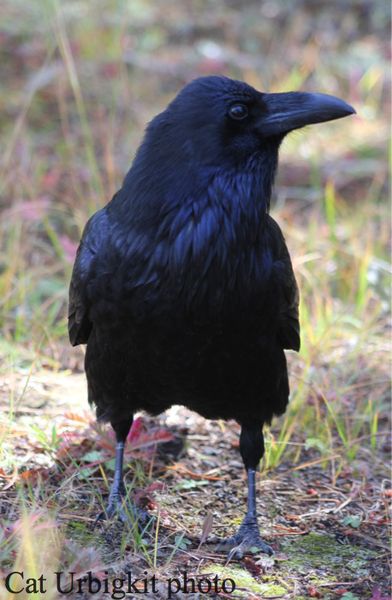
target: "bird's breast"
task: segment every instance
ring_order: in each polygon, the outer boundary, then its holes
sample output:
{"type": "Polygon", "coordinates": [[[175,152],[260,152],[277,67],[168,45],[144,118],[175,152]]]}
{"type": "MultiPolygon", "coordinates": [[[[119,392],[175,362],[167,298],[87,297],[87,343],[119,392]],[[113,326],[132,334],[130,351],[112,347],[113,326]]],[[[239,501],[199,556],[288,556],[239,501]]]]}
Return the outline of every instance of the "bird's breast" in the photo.
{"type": "Polygon", "coordinates": [[[223,314],[236,315],[264,304],[271,296],[271,281],[274,259],[268,228],[267,209],[271,182],[264,183],[259,172],[254,169],[244,173],[226,172],[215,173],[210,179],[208,185],[181,199],[173,200],[160,206],[160,221],[150,230],[145,224],[129,237],[124,250],[123,241],[119,242],[122,257],[117,281],[123,282],[122,291],[126,301],[127,310],[137,315],[170,315],[174,313],[200,316],[205,315],[207,319],[214,319],[223,314]]]}
{"type": "Polygon", "coordinates": [[[273,259],[271,248],[264,242],[262,230],[257,236],[252,232],[248,238],[243,230],[237,238],[231,222],[223,217],[217,219],[212,209],[207,209],[203,220],[186,222],[175,236],[160,241],[154,248],[148,262],[144,277],[146,284],[135,291],[139,300],[139,306],[143,305],[148,310],[162,314],[178,313],[195,314],[199,319],[202,315],[207,319],[221,318],[223,314],[237,316],[247,310],[260,310],[273,294],[271,279],[273,271],[273,259]]]}

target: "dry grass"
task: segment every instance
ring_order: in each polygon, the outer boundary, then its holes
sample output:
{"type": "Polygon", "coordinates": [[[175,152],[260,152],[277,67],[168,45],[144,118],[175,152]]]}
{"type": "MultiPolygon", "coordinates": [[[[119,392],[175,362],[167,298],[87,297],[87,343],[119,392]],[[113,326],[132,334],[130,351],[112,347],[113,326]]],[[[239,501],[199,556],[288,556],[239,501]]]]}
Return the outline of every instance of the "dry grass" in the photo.
{"type": "MultiPolygon", "coordinates": [[[[4,480],[0,509],[4,517],[0,532],[0,561],[2,573],[24,569],[32,575],[59,569],[119,574],[131,568],[138,574],[158,574],[161,597],[165,597],[166,578],[185,568],[189,573],[218,572],[223,559],[192,542],[213,513],[216,534],[233,528],[243,506],[242,468],[235,449],[236,425],[206,423],[181,411],[167,418],[176,430],[190,428],[186,452],[175,458],[175,470],[153,448],[128,454],[128,482],[160,516],[153,540],[131,528],[91,526],[108,488],[113,467],[109,434],[93,427],[85,407],[83,375],[69,374],[81,371],[82,351],[68,349],[65,323],[67,286],[76,245],[87,216],[107,201],[118,186],[150,117],[160,110],[188,78],[210,72],[223,72],[268,90],[304,89],[326,91],[342,96],[357,108],[358,117],[313,128],[290,137],[282,148],[274,214],[282,225],[292,256],[302,295],[301,316],[303,343],[300,355],[290,354],[292,397],[289,412],[270,430],[260,486],[260,512],[265,533],[277,550],[275,565],[245,561],[235,576],[250,597],[304,597],[380,599],[387,593],[386,570],[390,490],[387,447],[389,424],[389,220],[386,161],[388,89],[386,70],[387,10],[382,2],[314,5],[300,2],[250,3],[194,2],[67,2],[23,3],[18,0],[4,3],[1,36],[0,127],[2,132],[0,249],[1,403],[5,410],[0,425],[0,474],[4,480]],[[322,555],[314,534],[344,542],[345,565],[335,562],[341,546],[327,546],[324,570],[300,540],[311,539],[322,555]]],[[[44,598],[58,598],[52,585],[44,598]]],[[[43,597],[37,592],[25,597],[43,597]]]]}

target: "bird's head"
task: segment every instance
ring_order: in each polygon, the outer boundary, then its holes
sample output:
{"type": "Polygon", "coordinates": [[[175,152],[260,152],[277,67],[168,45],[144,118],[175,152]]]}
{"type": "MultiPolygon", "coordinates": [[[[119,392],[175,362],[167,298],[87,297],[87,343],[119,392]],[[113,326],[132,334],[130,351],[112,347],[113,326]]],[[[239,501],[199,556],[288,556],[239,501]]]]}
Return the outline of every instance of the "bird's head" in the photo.
{"type": "Polygon", "coordinates": [[[184,87],[166,109],[151,122],[149,129],[150,135],[159,134],[160,143],[166,152],[182,153],[183,158],[193,159],[199,164],[214,166],[224,163],[238,164],[266,148],[269,152],[273,146],[278,147],[285,135],[291,131],[307,125],[341,118],[356,112],[353,108],[345,102],[333,96],[317,93],[294,92],[284,93],[262,93],[245,83],[220,76],[208,76],[195,79],[184,87]]]}
{"type": "Polygon", "coordinates": [[[206,191],[216,182],[223,191],[215,192],[229,198],[229,187],[235,189],[232,194],[242,206],[253,206],[252,197],[264,211],[268,209],[277,162],[279,145],[287,133],[307,125],[340,118],[355,113],[354,109],[342,100],[326,94],[298,92],[280,93],[267,93],[259,92],[248,84],[221,76],[209,76],[196,79],[185,86],[163,112],[157,115],[148,125],[144,139],[137,153],[132,166],[125,179],[118,201],[123,203],[125,214],[129,211],[128,199],[132,198],[133,210],[129,213],[134,221],[137,213],[142,221],[149,210],[152,220],[159,206],[162,214],[169,211],[190,199],[194,202],[199,198],[207,197],[206,191]]]}

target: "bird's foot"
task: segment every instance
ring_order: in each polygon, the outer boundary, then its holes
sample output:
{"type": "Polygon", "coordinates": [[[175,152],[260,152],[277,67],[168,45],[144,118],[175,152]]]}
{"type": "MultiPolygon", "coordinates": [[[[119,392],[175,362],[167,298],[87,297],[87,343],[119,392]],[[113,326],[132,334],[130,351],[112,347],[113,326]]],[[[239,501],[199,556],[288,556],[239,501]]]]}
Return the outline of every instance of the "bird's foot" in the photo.
{"type": "Polygon", "coordinates": [[[137,525],[138,529],[141,530],[145,529],[154,518],[146,511],[136,506],[133,502],[127,501],[126,494],[124,486],[120,486],[118,489],[112,490],[109,496],[109,501],[107,506],[97,517],[95,521],[94,526],[100,521],[115,518],[119,519],[122,523],[128,523],[132,525],[137,525]]]}
{"type": "Polygon", "coordinates": [[[232,558],[241,559],[246,554],[253,554],[264,553],[270,556],[273,554],[273,549],[261,538],[256,518],[246,516],[236,534],[228,538],[224,539],[216,538],[207,543],[215,544],[214,550],[218,552],[228,552],[230,560],[232,558]]]}

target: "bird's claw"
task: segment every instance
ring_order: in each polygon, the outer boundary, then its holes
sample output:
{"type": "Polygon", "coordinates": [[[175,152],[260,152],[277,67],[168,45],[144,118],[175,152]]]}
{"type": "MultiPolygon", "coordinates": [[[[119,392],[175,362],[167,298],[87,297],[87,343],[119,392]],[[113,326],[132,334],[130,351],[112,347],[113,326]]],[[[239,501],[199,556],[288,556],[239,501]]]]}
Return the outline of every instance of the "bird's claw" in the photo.
{"type": "Polygon", "coordinates": [[[273,555],[273,550],[269,544],[268,544],[259,536],[244,538],[240,538],[235,535],[230,538],[219,540],[215,550],[218,552],[228,552],[228,559],[242,559],[247,554],[255,554],[264,553],[269,556],[273,555]]]}
{"type": "Polygon", "coordinates": [[[228,559],[241,559],[246,554],[253,554],[264,553],[270,556],[274,553],[270,545],[268,544],[261,538],[257,524],[255,520],[248,520],[245,518],[238,531],[236,534],[226,539],[217,538],[208,542],[215,545],[214,550],[218,552],[228,552],[228,559]]]}
{"type": "Polygon", "coordinates": [[[125,498],[122,493],[114,493],[109,496],[109,502],[106,508],[99,514],[95,520],[93,527],[95,527],[99,521],[110,520],[115,517],[124,523],[137,524],[138,529],[143,529],[152,521],[154,517],[144,510],[139,508],[134,504],[129,502],[127,503],[125,498]]]}

